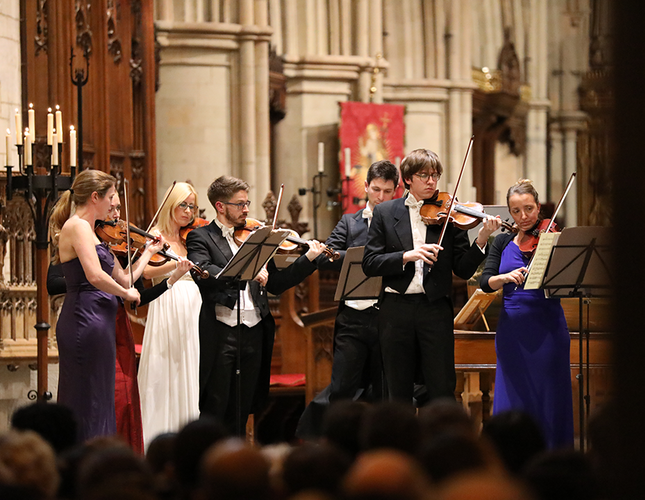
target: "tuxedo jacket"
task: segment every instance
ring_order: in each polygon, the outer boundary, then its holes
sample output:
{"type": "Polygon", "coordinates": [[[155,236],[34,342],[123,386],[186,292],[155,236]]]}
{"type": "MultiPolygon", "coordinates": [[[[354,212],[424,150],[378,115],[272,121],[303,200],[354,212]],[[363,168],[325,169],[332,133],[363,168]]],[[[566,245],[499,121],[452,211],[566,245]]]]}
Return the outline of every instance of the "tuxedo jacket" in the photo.
{"type": "Polygon", "coordinates": [[[327,246],[339,252],[341,258],[331,262],[326,255],[322,254],[317,260],[319,269],[331,269],[340,271],[347,249],[353,247],[365,246],[368,238],[368,220],[362,217],[363,209],[362,209],[353,214],[344,214],[326,241],[327,246]]]}
{"type": "MultiPolygon", "coordinates": [[[[214,221],[208,225],[191,231],[187,237],[187,258],[204,270],[209,272],[210,277],[203,279],[193,273],[193,278],[200,289],[202,300],[199,322],[200,335],[217,335],[215,304],[221,304],[233,310],[238,298],[238,287],[237,282],[225,279],[216,279],[216,275],[222,270],[233,256],[230,246],[214,221]]],[[[271,359],[275,329],[275,322],[270,312],[267,292],[277,295],[298,284],[316,269],[316,264],[303,255],[286,269],[278,270],[272,259],[267,266],[269,276],[266,288],[262,287],[257,281],[243,282],[241,288],[249,286],[254,304],[259,308],[264,332],[262,366],[255,397],[254,410],[258,409],[268,394],[271,359]]],[[[208,375],[200,372],[200,378],[208,375]]]]}
{"type": "MultiPolygon", "coordinates": [[[[403,253],[414,249],[409,211],[403,197],[376,205],[370,227],[362,265],[364,273],[368,276],[383,276],[382,291],[388,286],[400,293],[404,294],[413,278],[415,266],[413,261],[403,266],[403,253]]],[[[469,279],[486,256],[474,241],[471,246],[466,231],[458,229],[453,225],[449,224],[442,243],[443,250],[439,253],[438,260],[430,270],[428,264],[424,265],[423,282],[425,291],[430,301],[450,296],[452,283],[452,272],[464,279],[469,279]]],[[[428,225],[426,235],[426,243],[437,243],[442,229],[441,225],[428,225]]]]}

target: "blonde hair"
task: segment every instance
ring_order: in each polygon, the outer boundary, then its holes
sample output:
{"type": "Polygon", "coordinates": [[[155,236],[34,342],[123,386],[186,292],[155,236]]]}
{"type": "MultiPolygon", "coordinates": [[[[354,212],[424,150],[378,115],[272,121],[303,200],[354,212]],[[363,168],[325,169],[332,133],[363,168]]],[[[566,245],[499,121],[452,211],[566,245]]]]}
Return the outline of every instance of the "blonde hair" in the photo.
{"type": "Polygon", "coordinates": [[[104,198],[109,189],[116,186],[116,178],[111,175],[99,170],[89,169],[78,174],[75,179],[70,190],[64,192],[54,206],[50,216],[50,232],[52,244],[55,249],[53,261],[58,264],[59,259],[57,247],[58,247],[58,238],[63,225],[69,218],[76,207],[85,205],[90,200],[92,193],[97,192],[100,198],[104,198]]]}
{"type": "MultiPolygon", "coordinates": [[[[196,191],[192,185],[185,182],[178,182],[174,185],[174,189],[171,185],[163,197],[169,196],[159,214],[158,220],[155,229],[165,234],[172,234],[172,222],[174,219],[174,212],[177,207],[192,194],[195,196],[195,207],[198,207],[198,196],[196,191]],[[172,192],[168,195],[171,188],[172,192]]],[[[194,212],[193,217],[194,218],[196,214],[194,212]]]]}

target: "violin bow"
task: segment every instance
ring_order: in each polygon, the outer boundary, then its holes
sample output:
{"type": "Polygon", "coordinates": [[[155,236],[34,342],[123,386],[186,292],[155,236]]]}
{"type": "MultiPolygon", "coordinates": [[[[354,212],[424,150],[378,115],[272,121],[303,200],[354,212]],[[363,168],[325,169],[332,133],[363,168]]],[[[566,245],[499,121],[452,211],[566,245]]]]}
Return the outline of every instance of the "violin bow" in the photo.
{"type": "MultiPolygon", "coordinates": [[[[161,210],[165,204],[173,190],[175,186],[177,181],[175,180],[172,184],[170,189],[166,195],[164,199],[159,206],[150,223],[145,233],[149,233],[157,219],[161,210]]],[[[137,248],[134,253],[133,258],[137,255],[139,249],[137,248]]],[[[129,223],[128,226],[129,228],[129,223]]]]}
{"type": "Polygon", "coordinates": [[[272,228],[274,230],[276,229],[276,225],[279,211],[283,195],[284,189],[284,184],[281,184],[281,185],[277,201],[273,219],[272,228]]]}
{"type": "Polygon", "coordinates": [[[129,287],[131,288],[133,285],[132,257],[131,250],[131,245],[129,215],[128,190],[127,186],[129,182],[127,179],[124,179],[124,202],[126,218],[126,230],[127,246],[126,244],[128,260],[129,278],[129,287]]]}
{"type": "MultiPolygon", "coordinates": [[[[558,204],[550,221],[549,224],[544,232],[548,233],[551,229],[551,227],[555,224],[555,220],[572,186],[577,174],[576,172],[573,172],[570,177],[570,178],[558,204]]],[[[527,271],[528,272],[524,273],[526,279],[531,268],[535,254],[534,252],[527,266],[527,271]]]]}
{"type": "Polygon", "coordinates": [[[447,212],[448,216],[447,216],[442,228],[439,239],[437,244],[441,246],[446,231],[456,198],[456,194],[460,184],[472,147],[474,139],[474,135],[472,135],[469,142],[462,165],[460,173],[454,188],[450,203],[447,212]]]}

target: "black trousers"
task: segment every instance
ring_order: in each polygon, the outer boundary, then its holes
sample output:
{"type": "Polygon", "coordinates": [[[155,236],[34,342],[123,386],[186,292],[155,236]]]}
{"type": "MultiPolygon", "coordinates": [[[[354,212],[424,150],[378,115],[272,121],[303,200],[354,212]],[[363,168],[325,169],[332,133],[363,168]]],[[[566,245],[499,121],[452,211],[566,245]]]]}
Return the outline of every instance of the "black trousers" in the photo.
{"type": "MultiPolygon", "coordinates": [[[[236,432],[237,412],[237,382],[236,371],[238,343],[238,326],[232,327],[217,321],[213,329],[207,332],[200,332],[200,411],[202,415],[206,414],[214,416],[224,422],[231,432],[236,432]]],[[[261,322],[250,328],[242,324],[240,339],[241,346],[240,357],[240,408],[242,433],[245,433],[245,425],[251,410],[262,362],[263,348],[263,326],[261,322]]]]}
{"type": "Polygon", "coordinates": [[[341,306],[335,322],[334,343],[334,353],[331,378],[331,383],[312,400],[305,410],[299,422],[296,434],[299,438],[321,436],[324,413],[332,402],[344,399],[355,399],[365,395],[367,388],[371,385],[372,400],[381,400],[385,391],[378,334],[378,310],[374,307],[359,311],[346,306],[341,306]]]}
{"type": "Polygon", "coordinates": [[[447,297],[430,302],[425,294],[401,295],[386,292],[379,309],[379,334],[386,382],[391,400],[399,400],[407,404],[412,403],[414,386],[417,373],[421,372],[430,400],[441,397],[454,398],[456,379],[454,363],[454,337],[453,310],[451,302],[447,297]]]}

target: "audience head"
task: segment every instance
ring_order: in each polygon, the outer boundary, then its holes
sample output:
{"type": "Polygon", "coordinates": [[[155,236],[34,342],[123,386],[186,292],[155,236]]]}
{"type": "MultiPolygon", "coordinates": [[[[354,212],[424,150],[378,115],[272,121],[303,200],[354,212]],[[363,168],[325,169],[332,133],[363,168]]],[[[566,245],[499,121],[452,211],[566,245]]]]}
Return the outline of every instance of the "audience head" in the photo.
{"type": "Polygon", "coordinates": [[[177,479],[183,491],[190,491],[198,486],[199,478],[199,466],[205,452],[214,444],[228,436],[225,426],[219,420],[209,417],[203,417],[187,424],[177,435],[173,455],[173,463],[177,479]]]}
{"type": "Polygon", "coordinates": [[[419,461],[427,474],[434,484],[440,484],[448,479],[466,471],[485,470],[489,467],[492,455],[486,452],[481,442],[474,435],[454,430],[449,430],[424,441],[419,454],[419,461]]]}
{"type": "Polygon", "coordinates": [[[283,475],[286,492],[289,496],[305,490],[314,490],[323,491],[335,495],[339,493],[341,482],[350,466],[352,458],[332,445],[324,443],[320,445],[309,443],[293,449],[284,462],[283,475]]]}
{"type": "Polygon", "coordinates": [[[55,498],[60,479],[56,466],[56,460],[53,448],[41,437],[34,431],[17,431],[13,430],[0,435],[0,485],[11,488],[6,494],[12,490],[31,498],[55,498]]]}
{"type": "Polygon", "coordinates": [[[330,443],[347,453],[353,458],[359,453],[360,449],[359,435],[362,423],[367,407],[364,403],[357,402],[350,400],[342,400],[331,404],[324,417],[322,429],[323,437],[330,443]]]}
{"type": "Polygon", "coordinates": [[[369,451],[361,454],[350,469],[343,484],[344,497],[351,500],[417,500],[425,497],[429,491],[430,487],[426,477],[418,463],[409,455],[396,449],[369,451]]]}
{"type": "Polygon", "coordinates": [[[531,459],[547,448],[541,429],[529,415],[520,411],[507,411],[493,416],[484,424],[482,435],[490,440],[508,471],[517,475],[531,459]]]}
{"type": "Polygon", "coordinates": [[[381,402],[368,408],[364,416],[361,432],[361,442],[363,450],[371,450],[381,448],[391,448],[415,455],[419,446],[420,432],[419,422],[416,416],[414,408],[410,405],[406,405],[399,402],[381,402]]]}
{"type": "Polygon", "coordinates": [[[176,444],[177,433],[166,433],[157,436],[152,440],[148,446],[146,454],[146,460],[150,466],[155,477],[155,487],[158,492],[168,494],[175,489],[174,480],[173,455],[176,444]]]}
{"type": "Polygon", "coordinates": [[[65,406],[54,403],[44,403],[38,402],[22,407],[15,411],[12,417],[11,424],[14,429],[21,430],[31,430],[37,433],[51,445],[56,453],[59,454],[63,451],[74,446],[77,440],[77,423],[71,410],[65,406]]]}
{"type": "Polygon", "coordinates": [[[486,472],[472,472],[456,476],[448,481],[441,488],[438,496],[440,500],[534,500],[532,495],[520,483],[504,474],[493,474],[486,472]]]}
{"type": "Polygon", "coordinates": [[[203,498],[207,500],[269,500],[272,496],[269,475],[269,464],[260,451],[248,445],[243,441],[237,438],[229,438],[211,447],[204,456],[201,468],[201,479],[203,498]]]}
{"type": "Polygon", "coordinates": [[[522,476],[526,483],[533,491],[539,500],[593,500],[599,498],[599,489],[597,481],[588,458],[579,452],[572,450],[559,450],[541,454],[528,464],[525,468],[522,476]]]}
{"type": "Polygon", "coordinates": [[[441,398],[432,401],[427,405],[421,408],[418,416],[422,435],[424,440],[431,439],[438,435],[448,431],[458,431],[475,436],[478,434],[475,424],[473,420],[461,404],[452,399],[445,398],[441,398]]]}
{"type": "Polygon", "coordinates": [[[78,497],[84,500],[154,500],[156,496],[154,486],[154,477],[152,471],[143,458],[136,455],[129,447],[117,446],[95,450],[89,454],[80,466],[77,487],[78,497]]]}

